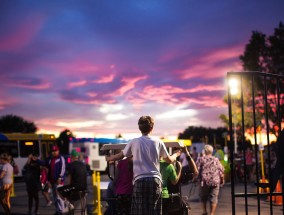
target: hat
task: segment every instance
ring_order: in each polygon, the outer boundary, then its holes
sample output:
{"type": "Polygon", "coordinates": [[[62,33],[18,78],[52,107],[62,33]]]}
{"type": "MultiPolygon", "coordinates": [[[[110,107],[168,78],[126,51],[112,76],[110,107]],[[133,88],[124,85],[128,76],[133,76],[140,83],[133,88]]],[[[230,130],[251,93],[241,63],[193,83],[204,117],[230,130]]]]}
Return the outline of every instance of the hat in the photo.
{"type": "Polygon", "coordinates": [[[59,151],[59,150],[58,146],[52,146],[52,151],[59,151]]]}
{"type": "Polygon", "coordinates": [[[80,155],[79,152],[77,152],[74,148],[71,152],[71,156],[76,157],[78,157],[80,155]]]}

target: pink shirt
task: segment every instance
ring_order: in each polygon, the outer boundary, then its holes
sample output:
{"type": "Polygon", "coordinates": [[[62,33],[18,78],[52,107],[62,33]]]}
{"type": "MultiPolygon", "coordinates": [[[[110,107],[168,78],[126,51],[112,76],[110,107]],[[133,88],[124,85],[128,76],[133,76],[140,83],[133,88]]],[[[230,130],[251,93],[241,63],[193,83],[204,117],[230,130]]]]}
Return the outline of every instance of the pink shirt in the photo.
{"type": "Polygon", "coordinates": [[[252,151],[246,151],[246,155],[245,153],[246,159],[246,164],[248,165],[252,165],[253,163],[253,155],[252,151]]]}
{"type": "Polygon", "coordinates": [[[132,194],[133,188],[132,179],[133,181],[133,171],[131,167],[129,171],[129,167],[128,163],[130,158],[128,158],[118,162],[117,168],[119,172],[118,178],[115,184],[115,193],[118,194],[132,194]]]}

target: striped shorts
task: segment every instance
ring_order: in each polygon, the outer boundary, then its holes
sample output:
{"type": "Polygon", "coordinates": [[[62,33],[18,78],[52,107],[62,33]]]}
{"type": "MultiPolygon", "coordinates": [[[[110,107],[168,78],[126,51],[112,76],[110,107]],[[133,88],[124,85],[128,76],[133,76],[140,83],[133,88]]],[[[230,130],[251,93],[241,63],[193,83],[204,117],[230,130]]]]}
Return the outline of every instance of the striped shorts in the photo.
{"type": "Polygon", "coordinates": [[[161,215],[162,213],[161,195],[162,189],[162,185],[161,181],[157,178],[152,177],[148,177],[146,178],[142,178],[135,181],[133,191],[131,209],[131,215],[161,215]]]}

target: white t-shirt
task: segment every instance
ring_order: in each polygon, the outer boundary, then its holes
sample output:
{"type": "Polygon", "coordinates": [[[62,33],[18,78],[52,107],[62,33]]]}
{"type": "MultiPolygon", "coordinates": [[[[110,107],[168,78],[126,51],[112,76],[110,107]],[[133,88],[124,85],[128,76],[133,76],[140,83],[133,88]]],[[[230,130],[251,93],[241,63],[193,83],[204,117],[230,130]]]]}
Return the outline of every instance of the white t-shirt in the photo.
{"type": "Polygon", "coordinates": [[[180,155],[179,159],[182,165],[182,167],[184,167],[188,166],[188,162],[186,158],[186,154],[184,152],[180,155]]]}
{"type": "Polygon", "coordinates": [[[2,186],[6,184],[12,184],[13,180],[12,182],[13,178],[12,180],[13,174],[13,168],[11,164],[9,163],[5,163],[4,165],[3,163],[2,169],[0,171],[4,171],[6,172],[4,176],[0,181],[0,186],[2,186]]]}
{"type": "Polygon", "coordinates": [[[162,181],[160,173],[160,155],[164,158],[168,157],[169,155],[166,148],[164,144],[161,140],[151,137],[147,136],[141,136],[130,141],[126,146],[123,151],[124,156],[128,157],[133,156],[133,172],[134,182],[140,178],[149,177],[154,177],[158,178],[162,181]]]}

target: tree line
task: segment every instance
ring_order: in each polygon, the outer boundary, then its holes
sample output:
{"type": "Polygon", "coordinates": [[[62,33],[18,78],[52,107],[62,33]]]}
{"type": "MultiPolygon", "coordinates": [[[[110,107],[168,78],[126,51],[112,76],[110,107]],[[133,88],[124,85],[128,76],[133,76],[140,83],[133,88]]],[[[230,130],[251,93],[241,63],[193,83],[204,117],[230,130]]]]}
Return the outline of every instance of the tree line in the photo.
{"type": "MultiPolygon", "coordinates": [[[[29,121],[20,116],[15,115],[11,114],[9,114],[0,117],[0,133],[36,133],[38,129],[34,122],[29,121]]],[[[62,130],[56,140],[58,146],[60,150],[63,154],[68,154],[69,152],[69,148],[70,138],[74,136],[72,132],[68,129],[64,129],[63,132],[62,130]]]]}

